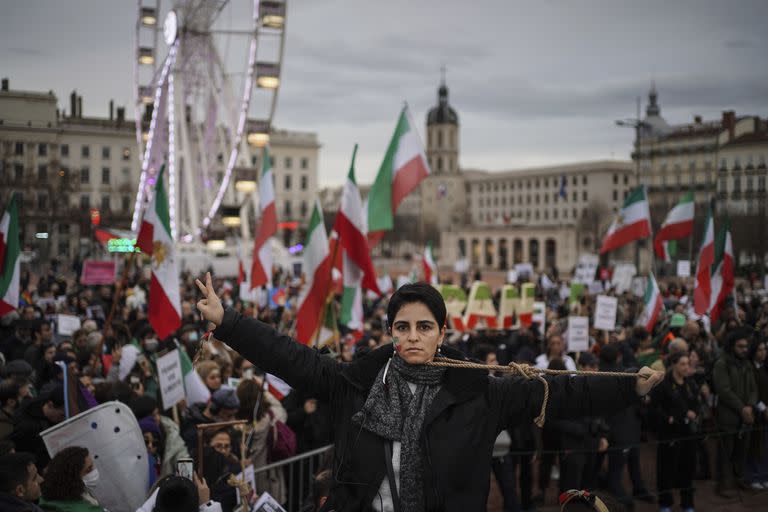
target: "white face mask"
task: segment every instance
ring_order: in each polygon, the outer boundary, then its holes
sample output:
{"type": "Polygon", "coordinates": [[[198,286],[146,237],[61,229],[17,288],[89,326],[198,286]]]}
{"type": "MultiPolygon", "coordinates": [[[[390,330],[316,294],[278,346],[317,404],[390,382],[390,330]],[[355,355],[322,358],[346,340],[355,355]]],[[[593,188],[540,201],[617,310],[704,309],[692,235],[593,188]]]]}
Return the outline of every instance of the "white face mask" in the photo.
{"type": "Polygon", "coordinates": [[[98,482],[99,478],[99,474],[98,469],[94,467],[92,471],[86,474],[82,479],[86,487],[92,487],[98,482]]]}
{"type": "Polygon", "coordinates": [[[197,331],[191,331],[189,334],[188,340],[191,342],[197,342],[199,338],[197,331]]]}

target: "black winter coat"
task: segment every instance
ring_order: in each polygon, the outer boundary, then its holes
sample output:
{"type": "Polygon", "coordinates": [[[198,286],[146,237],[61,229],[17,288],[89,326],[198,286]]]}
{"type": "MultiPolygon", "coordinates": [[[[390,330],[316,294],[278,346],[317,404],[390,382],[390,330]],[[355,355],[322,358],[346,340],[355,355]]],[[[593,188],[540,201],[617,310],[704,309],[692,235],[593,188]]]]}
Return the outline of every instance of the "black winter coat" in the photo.
{"type": "MultiPolygon", "coordinates": [[[[223,323],[213,334],[259,367],[282,378],[292,387],[307,391],[330,404],[334,427],[333,489],[322,511],[369,511],[386,473],[385,440],[351,421],[352,415],[360,410],[379,371],[393,354],[392,345],[387,345],[352,363],[339,363],[275,331],[272,327],[226,308],[223,323]]],[[[427,413],[420,441],[425,455],[424,485],[425,511],[485,511],[488,498],[490,466],[495,439],[502,429],[530,423],[539,414],[545,387],[536,379],[490,377],[486,371],[448,368],[444,374],[441,388],[427,413]]],[[[548,378],[550,393],[546,418],[593,416],[617,411],[638,401],[634,379],[610,377],[564,377],[548,378]]],[[[461,359],[460,354],[444,345],[442,354],[461,359]]]]}
{"type": "Polygon", "coordinates": [[[40,433],[53,425],[44,414],[42,408],[45,403],[48,399],[44,397],[38,397],[23,404],[16,414],[14,431],[9,437],[15,444],[15,448],[17,452],[26,452],[34,455],[37,468],[41,473],[51,460],[40,433]]]}

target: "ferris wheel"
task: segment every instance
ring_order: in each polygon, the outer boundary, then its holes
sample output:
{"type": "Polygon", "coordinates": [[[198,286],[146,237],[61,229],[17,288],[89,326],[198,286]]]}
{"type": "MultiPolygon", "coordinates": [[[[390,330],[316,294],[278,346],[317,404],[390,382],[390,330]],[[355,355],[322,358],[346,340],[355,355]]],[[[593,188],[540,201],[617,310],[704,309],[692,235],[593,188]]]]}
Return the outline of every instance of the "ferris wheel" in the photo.
{"type": "Polygon", "coordinates": [[[164,167],[168,191],[171,228],[174,240],[186,242],[200,241],[211,230],[224,225],[241,225],[243,238],[248,238],[249,215],[258,212],[256,188],[259,149],[267,144],[277,102],[285,38],[286,0],[178,0],[161,5],[161,0],[138,0],[136,25],[136,55],[134,74],[137,143],[142,156],[142,168],[133,212],[132,231],[136,231],[159,171],[164,167]],[[220,214],[222,210],[234,211],[238,222],[227,224],[220,214]]]}

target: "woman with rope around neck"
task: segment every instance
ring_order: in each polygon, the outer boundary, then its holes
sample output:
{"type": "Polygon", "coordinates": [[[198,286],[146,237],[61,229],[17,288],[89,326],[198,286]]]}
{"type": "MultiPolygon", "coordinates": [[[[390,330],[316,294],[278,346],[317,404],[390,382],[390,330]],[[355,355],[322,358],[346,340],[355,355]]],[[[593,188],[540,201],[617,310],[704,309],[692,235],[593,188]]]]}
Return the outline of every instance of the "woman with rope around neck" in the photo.
{"type": "Polygon", "coordinates": [[[641,379],[616,376],[546,376],[546,383],[529,375],[500,378],[490,376],[486,369],[434,366],[435,355],[462,361],[463,355],[444,344],[446,309],[441,294],[432,286],[421,283],[402,286],[390,299],[387,312],[388,326],[395,341],[352,363],[339,363],[298,342],[255,319],[243,317],[231,308],[224,310],[207,274],[205,284],[196,281],[204,297],[196,304],[205,319],[218,326],[213,335],[268,373],[278,376],[296,389],[307,390],[331,405],[335,430],[333,486],[323,511],[485,511],[488,498],[490,466],[494,441],[501,430],[532,420],[604,415],[636,402],[662,380],[664,374],[643,367],[641,379]]]}

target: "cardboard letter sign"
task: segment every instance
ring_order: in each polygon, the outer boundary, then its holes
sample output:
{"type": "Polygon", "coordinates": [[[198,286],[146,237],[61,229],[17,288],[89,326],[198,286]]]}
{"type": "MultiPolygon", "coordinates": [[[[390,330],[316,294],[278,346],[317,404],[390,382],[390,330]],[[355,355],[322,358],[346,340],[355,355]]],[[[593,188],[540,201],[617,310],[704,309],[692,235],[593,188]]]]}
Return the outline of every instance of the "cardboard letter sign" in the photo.
{"type": "Polygon", "coordinates": [[[157,359],[157,364],[158,378],[163,406],[164,410],[170,409],[177,403],[185,398],[185,391],[180,360],[177,350],[175,349],[157,359]]]}
{"type": "Polygon", "coordinates": [[[588,317],[572,316],[568,318],[568,328],[567,332],[568,342],[568,351],[573,352],[580,352],[587,351],[589,347],[589,321],[588,317]]]}
{"type": "Polygon", "coordinates": [[[599,295],[597,298],[597,302],[593,326],[598,329],[613,331],[616,326],[616,319],[618,302],[618,298],[603,295],[599,295]]]}

